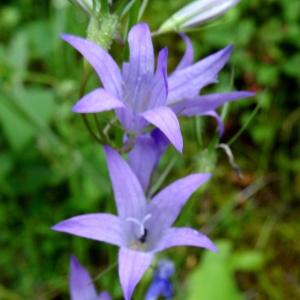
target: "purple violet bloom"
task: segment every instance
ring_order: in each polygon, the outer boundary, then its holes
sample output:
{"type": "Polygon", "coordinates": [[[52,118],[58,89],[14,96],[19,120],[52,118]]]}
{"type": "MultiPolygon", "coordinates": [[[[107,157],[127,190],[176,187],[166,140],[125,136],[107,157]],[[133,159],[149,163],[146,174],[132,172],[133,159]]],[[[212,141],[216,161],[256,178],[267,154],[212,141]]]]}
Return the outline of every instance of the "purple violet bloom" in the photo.
{"type": "MultiPolygon", "coordinates": [[[[205,95],[199,95],[202,88],[212,83],[217,82],[217,76],[228,60],[233,47],[229,46],[193,64],[194,51],[190,40],[185,34],[180,34],[186,45],[186,50],[181,60],[174,71],[168,78],[168,87],[169,91],[167,101],[167,105],[175,112],[177,116],[211,116],[217,120],[219,137],[223,134],[224,129],[224,125],[221,118],[215,110],[217,108],[225,103],[248,97],[254,96],[255,93],[245,91],[221,93],[216,93],[205,95]]],[[[147,133],[139,136],[133,148],[129,154],[129,164],[139,179],[145,191],[147,190],[152,174],[161,156],[165,152],[170,142],[155,128],[151,134],[147,133]],[[141,159],[146,156],[148,159],[141,159]]]]}
{"type": "Polygon", "coordinates": [[[222,93],[216,93],[205,95],[198,95],[205,86],[218,82],[217,75],[227,62],[230,57],[233,46],[228,46],[221,50],[193,64],[194,51],[190,40],[185,34],[180,34],[186,45],[186,49],[184,55],[173,73],[168,78],[168,84],[169,90],[167,104],[177,115],[188,116],[211,116],[215,118],[218,124],[219,135],[223,134],[224,127],[221,119],[215,110],[215,109],[228,102],[234,101],[245,98],[251,97],[255,95],[255,93],[246,91],[238,91],[222,93]]]}
{"type": "Polygon", "coordinates": [[[112,244],[120,247],[119,254],[119,276],[125,299],[129,300],[137,284],[152,262],[155,253],[176,246],[192,246],[205,248],[216,252],[216,248],[209,238],[194,229],[187,227],[171,227],[191,194],[210,178],[210,174],[193,174],[176,181],[158,193],[151,201],[147,202],[144,192],[137,178],[125,160],[112,148],[106,146],[105,150],[108,167],[114,193],[118,216],[107,213],[96,213],[77,216],[61,222],[54,226],[53,230],[59,231],[112,244]]]}
{"type": "Polygon", "coordinates": [[[73,111],[79,113],[95,113],[115,109],[117,115],[127,133],[139,135],[149,123],[160,129],[175,147],[178,151],[182,152],[183,142],[178,119],[172,109],[166,106],[168,89],[167,84],[167,60],[168,52],[166,48],[162,49],[158,55],[156,71],[154,68],[154,52],[151,37],[151,33],[147,24],[138,24],[131,29],[128,36],[128,40],[130,51],[130,57],[129,62],[123,63],[122,73],[112,57],[104,49],[92,42],[82,38],[70,35],[62,35],[62,38],[79,51],[95,70],[102,82],[103,88],[98,88],[86,95],[75,104],[73,111]]]}
{"type": "Polygon", "coordinates": [[[232,46],[227,47],[194,64],[193,64],[193,49],[190,41],[187,36],[182,35],[187,46],[185,54],[174,72],[167,79],[167,59],[168,53],[167,48],[162,49],[158,55],[156,71],[154,68],[154,53],[150,30],[147,24],[142,23],[134,26],[130,31],[128,37],[130,52],[129,62],[123,63],[121,72],[115,61],[104,49],[92,42],[79,37],[63,34],[62,38],[80,52],[96,71],[104,88],[98,88],[86,95],[75,104],[73,111],[79,113],[95,113],[115,109],[117,115],[127,133],[140,134],[147,125],[151,124],[161,130],[178,151],[182,152],[183,142],[177,115],[189,116],[200,115],[210,115],[215,117],[219,124],[219,130],[222,131],[221,120],[214,110],[218,107],[227,102],[253,96],[251,92],[236,92],[198,96],[201,89],[210,84],[217,82],[217,75],[230,57],[232,46]]]}
{"type": "Polygon", "coordinates": [[[71,256],[70,263],[69,286],[70,290],[71,300],[111,300],[110,295],[105,291],[98,294],[97,293],[92,280],[89,274],[85,269],[79,262],[75,256],[71,256]]]}
{"type": "Polygon", "coordinates": [[[160,260],[157,268],[154,275],[154,278],[146,294],[145,299],[146,300],[156,300],[161,296],[162,296],[166,299],[172,299],[173,295],[173,286],[171,282],[170,281],[170,277],[173,275],[174,271],[174,265],[172,261],[168,260],[160,260]]]}

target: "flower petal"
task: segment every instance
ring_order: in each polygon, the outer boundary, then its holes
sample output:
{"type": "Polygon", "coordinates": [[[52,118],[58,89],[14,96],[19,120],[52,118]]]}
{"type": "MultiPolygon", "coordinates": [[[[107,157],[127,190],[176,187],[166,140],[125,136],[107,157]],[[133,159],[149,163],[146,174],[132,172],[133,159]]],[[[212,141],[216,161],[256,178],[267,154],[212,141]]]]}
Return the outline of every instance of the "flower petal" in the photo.
{"type": "Polygon", "coordinates": [[[64,34],[61,37],[83,55],[86,60],[90,63],[97,73],[105,89],[109,92],[116,97],[120,99],[122,98],[122,89],[123,81],[121,73],[118,66],[111,56],[108,53],[108,52],[96,44],[92,42],[82,38],[76,36],[64,34]]]}
{"type": "Polygon", "coordinates": [[[102,213],[96,213],[94,214],[87,214],[73,217],[69,219],[63,221],[57,224],[52,227],[53,230],[63,232],[82,237],[95,240],[100,241],[119,246],[125,245],[124,225],[122,220],[116,216],[110,214],[102,213]]]}
{"type": "Polygon", "coordinates": [[[185,68],[189,66],[193,63],[194,55],[193,47],[191,41],[188,36],[182,33],[180,33],[181,38],[184,40],[186,47],[184,55],[179,63],[176,68],[175,71],[178,71],[185,68]]]}
{"type": "Polygon", "coordinates": [[[205,248],[215,252],[217,251],[217,248],[209,238],[203,234],[191,228],[182,227],[180,228],[168,228],[164,233],[161,239],[156,246],[154,250],[156,252],[164,250],[168,248],[179,246],[191,246],[205,248]]]}
{"type": "Polygon", "coordinates": [[[145,216],[146,205],[146,201],[144,193],[142,188],[136,176],[130,168],[125,160],[124,161],[118,152],[108,146],[104,146],[110,177],[112,183],[114,194],[119,216],[124,219],[129,218],[127,217],[140,219],[145,216]]]}
{"type": "Polygon", "coordinates": [[[188,116],[200,115],[204,113],[209,111],[214,110],[225,103],[235,101],[240,99],[245,98],[251,97],[255,95],[255,93],[244,91],[237,91],[239,92],[218,93],[201,96],[194,97],[194,98],[181,101],[178,103],[171,106],[177,113],[181,115],[188,116]]]}
{"type": "Polygon", "coordinates": [[[183,144],[182,136],[179,123],[176,115],[170,108],[166,107],[159,107],[146,111],[141,114],[142,118],[143,117],[150,123],[162,131],[169,140],[175,147],[179,152],[182,152],[183,144]]]}
{"type": "Polygon", "coordinates": [[[145,192],[146,191],[150,181],[151,176],[161,156],[164,152],[169,144],[169,142],[166,138],[158,129],[154,129],[151,135],[149,134],[140,135],[137,139],[133,149],[129,152],[128,157],[128,161],[130,166],[136,175],[140,182],[145,192]]]}
{"type": "Polygon", "coordinates": [[[154,67],[154,52],[152,43],[151,34],[150,30],[147,24],[141,23],[134,26],[130,31],[128,35],[128,40],[130,51],[130,57],[127,74],[126,82],[130,81],[132,83],[136,82],[141,75],[149,73],[153,75],[154,67]]]}
{"type": "Polygon", "coordinates": [[[159,52],[158,56],[158,60],[156,73],[154,77],[152,86],[151,87],[149,102],[144,110],[153,108],[158,106],[162,106],[165,105],[167,98],[168,89],[167,74],[167,68],[168,50],[166,47],[159,52]]]}
{"type": "Polygon", "coordinates": [[[117,116],[126,132],[131,133],[140,134],[144,127],[148,126],[148,122],[141,117],[142,116],[137,115],[127,108],[123,107],[116,110],[116,112],[117,116]]]}
{"type": "Polygon", "coordinates": [[[205,116],[210,116],[214,118],[216,120],[217,124],[217,129],[219,137],[221,137],[223,135],[224,131],[224,124],[220,116],[217,112],[212,110],[213,111],[210,111],[206,112],[200,115],[205,116]]]}
{"type": "Polygon", "coordinates": [[[134,290],[137,284],[141,279],[143,275],[150,265],[153,258],[153,254],[144,252],[140,252],[124,248],[121,248],[119,252],[119,275],[122,288],[125,300],[130,300],[132,296],[134,290]]]}
{"type": "Polygon", "coordinates": [[[180,212],[183,206],[192,194],[195,191],[210,178],[211,175],[208,173],[193,174],[185,177],[176,181],[164,189],[155,196],[149,205],[149,212],[153,217],[148,221],[149,227],[153,226],[153,230],[154,240],[156,239],[155,235],[157,235],[165,229],[169,227],[173,224],[180,212]]]}
{"type": "MultiPolygon", "coordinates": [[[[100,293],[95,300],[112,300],[112,299],[109,293],[105,291],[104,291],[100,293]]],[[[87,300],[89,300],[88,298],[87,300]]]]}
{"type": "Polygon", "coordinates": [[[71,298],[71,300],[81,300],[96,299],[97,295],[93,282],[89,274],[85,269],[79,262],[75,256],[71,256],[70,263],[69,286],[71,298]]]}
{"type": "Polygon", "coordinates": [[[225,48],[188,67],[178,71],[174,72],[168,79],[169,89],[168,99],[167,103],[172,104],[187,98],[195,97],[203,87],[209,84],[217,82],[217,75],[219,71],[223,68],[225,64],[228,60],[232,51],[232,45],[225,48]]]}
{"type": "Polygon", "coordinates": [[[98,88],[86,95],[77,102],[72,109],[73,112],[82,113],[93,113],[105,111],[117,108],[124,107],[124,104],[102,88],[98,88]]]}

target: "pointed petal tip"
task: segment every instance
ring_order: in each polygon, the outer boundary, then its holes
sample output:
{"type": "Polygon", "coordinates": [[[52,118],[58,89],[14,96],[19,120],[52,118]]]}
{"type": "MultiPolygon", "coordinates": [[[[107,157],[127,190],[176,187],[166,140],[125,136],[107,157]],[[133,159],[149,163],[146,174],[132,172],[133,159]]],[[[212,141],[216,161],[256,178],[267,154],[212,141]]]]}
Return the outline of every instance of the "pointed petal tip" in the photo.
{"type": "Polygon", "coordinates": [[[77,271],[79,267],[80,268],[82,267],[79,261],[76,256],[72,254],[70,257],[70,267],[71,271],[77,271]]]}
{"type": "Polygon", "coordinates": [[[213,251],[211,252],[219,253],[219,249],[213,244],[212,244],[210,249],[209,250],[213,251]]]}
{"type": "Polygon", "coordinates": [[[148,24],[146,23],[139,23],[135,25],[134,25],[130,30],[128,35],[130,39],[130,36],[133,37],[131,36],[137,33],[144,34],[149,34],[151,35],[150,29],[148,24]]]}
{"type": "Polygon", "coordinates": [[[81,37],[66,33],[60,33],[59,36],[61,39],[70,44],[71,44],[74,39],[84,39],[82,38],[81,37]]]}
{"type": "Polygon", "coordinates": [[[199,182],[200,185],[201,183],[201,185],[208,181],[211,178],[212,174],[210,173],[195,173],[197,174],[193,174],[189,176],[194,176],[197,182],[199,182]]]}
{"type": "Polygon", "coordinates": [[[137,24],[132,28],[138,29],[136,28],[141,28],[141,29],[150,31],[149,25],[147,23],[143,22],[137,24]]]}
{"type": "Polygon", "coordinates": [[[76,256],[72,254],[71,256],[70,254],[70,264],[74,264],[79,263],[79,262],[76,256]]]}
{"type": "Polygon", "coordinates": [[[246,96],[244,97],[252,97],[256,96],[257,93],[252,91],[248,91],[244,92],[246,96]]]}
{"type": "Polygon", "coordinates": [[[80,108],[77,102],[71,109],[71,112],[78,113],[83,113],[80,108]]]}
{"type": "Polygon", "coordinates": [[[61,231],[61,227],[60,226],[61,222],[59,223],[58,223],[52,226],[50,229],[54,231],[61,231]]]}
{"type": "Polygon", "coordinates": [[[59,36],[61,39],[66,40],[68,38],[69,34],[65,33],[60,33],[59,36]]]}
{"type": "Polygon", "coordinates": [[[175,143],[172,143],[177,151],[181,154],[183,154],[183,139],[181,135],[181,139],[176,141],[175,143]]]}
{"type": "Polygon", "coordinates": [[[229,44],[225,49],[229,52],[231,53],[233,51],[234,47],[234,45],[233,44],[229,44]]]}

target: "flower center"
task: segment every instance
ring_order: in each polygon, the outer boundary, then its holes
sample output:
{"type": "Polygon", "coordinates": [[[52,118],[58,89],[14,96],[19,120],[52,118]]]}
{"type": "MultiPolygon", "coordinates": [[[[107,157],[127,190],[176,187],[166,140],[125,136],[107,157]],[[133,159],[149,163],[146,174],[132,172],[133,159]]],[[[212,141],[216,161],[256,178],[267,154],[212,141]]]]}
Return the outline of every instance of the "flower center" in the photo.
{"type": "Polygon", "coordinates": [[[151,218],[151,214],[147,214],[141,221],[135,218],[127,218],[126,221],[129,222],[133,223],[134,227],[133,227],[134,232],[135,240],[131,245],[132,248],[137,249],[144,250],[148,235],[148,230],[145,226],[145,223],[151,218]]]}

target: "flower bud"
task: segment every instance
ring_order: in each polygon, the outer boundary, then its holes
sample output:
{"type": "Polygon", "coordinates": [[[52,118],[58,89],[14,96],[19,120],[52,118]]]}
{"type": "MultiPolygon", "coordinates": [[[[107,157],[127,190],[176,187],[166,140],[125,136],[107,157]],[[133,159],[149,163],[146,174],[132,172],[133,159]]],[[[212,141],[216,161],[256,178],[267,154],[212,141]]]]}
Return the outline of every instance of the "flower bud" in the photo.
{"type": "Polygon", "coordinates": [[[176,31],[181,31],[188,27],[190,27],[201,24],[207,21],[215,18],[219,16],[224,14],[228,9],[237,4],[241,0],[197,0],[187,5],[178,11],[163,23],[159,28],[158,33],[163,33],[175,30],[176,31]]]}
{"type": "MultiPolygon", "coordinates": [[[[93,13],[94,8],[93,5],[93,0],[72,0],[72,2],[73,2],[81,7],[84,11],[90,15],[94,14],[93,13]]],[[[97,6],[99,6],[97,1],[96,0],[97,6]]],[[[96,8],[99,9],[99,8],[100,7],[96,8]]]]}

